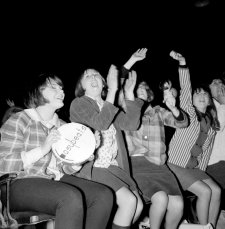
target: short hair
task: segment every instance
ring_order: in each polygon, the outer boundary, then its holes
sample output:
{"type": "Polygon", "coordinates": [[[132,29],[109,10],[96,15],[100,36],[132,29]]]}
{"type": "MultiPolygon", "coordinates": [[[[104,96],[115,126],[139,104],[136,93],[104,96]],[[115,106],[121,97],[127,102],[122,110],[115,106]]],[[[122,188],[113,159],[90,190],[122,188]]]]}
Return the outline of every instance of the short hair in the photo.
{"type": "MultiPolygon", "coordinates": [[[[80,97],[84,95],[85,93],[85,91],[81,83],[82,80],[85,74],[88,70],[93,70],[97,72],[98,72],[97,70],[93,69],[86,69],[80,76],[77,81],[75,88],[75,97],[80,97]]],[[[105,98],[107,94],[107,89],[108,89],[105,79],[102,77],[101,76],[103,84],[102,95],[101,93],[102,98],[105,98]]]]}
{"type": "Polygon", "coordinates": [[[27,96],[25,98],[24,104],[26,108],[35,108],[41,105],[48,103],[48,101],[43,97],[42,92],[47,86],[49,84],[51,84],[51,80],[54,80],[59,86],[63,87],[63,84],[61,79],[57,76],[53,74],[49,73],[45,73],[38,75],[38,77],[34,78],[31,83],[27,92],[27,96]]]}
{"type": "Polygon", "coordinates": [[[138,84],[138,88],[140,85],[144,85],[146,87],[147,97],[147,101],[150,102],[153,100],[154,100],[154,93],[152,89],[150,87],[146,81],[142,81],[138,84]]]}

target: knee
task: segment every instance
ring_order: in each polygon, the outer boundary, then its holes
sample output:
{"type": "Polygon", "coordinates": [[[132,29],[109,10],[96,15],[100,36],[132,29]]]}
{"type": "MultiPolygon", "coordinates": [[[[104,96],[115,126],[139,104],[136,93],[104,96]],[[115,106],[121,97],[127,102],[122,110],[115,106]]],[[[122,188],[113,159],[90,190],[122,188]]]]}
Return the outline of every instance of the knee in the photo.
{"type": "Polygon", "coordinates": [[[118,191],[120,192],[116,194],[117,198],[117,203],[121,208],[121,206],[132,209],[136,208],[137,204],[138,201],[136,196],[130,190],[126,189],[122,189],[118,191]]]}
{"type": "Polygon", "coordinates": [[[126,202],[127,202],[129,206],[136,206],[138,201],[136,196],[131,192],[129,192],[126,198],[126,202]]]}
{"type": "Polygon", "coordinates": [[[67,211],[71,213],[71,212],[75,211],[75,212],[79,211],[83,211],[84,205],[83,201],[83,197],[81,193],[78,189],[72,188],[74,189],[67,189],[58,201],[57,208],[63,208],[68,209],[67,211]]]}
{"type": "Polygon", "coordinates": [[[152,200],[152,204],[154,204],[154,203],[158,205],[163,205],[167,206],[169,201],[169,197],[168,197],[167,193],[164,192],[164,191],[160,191],[156,193],[152,196],[151,202],[152,200]]]}
{"type": "Polygon", "coordinates": [[[112,190],[105,186],[102,186],[99,191],[99,192],[95,194],[98,195],[97,198],[98,200],[101,204],[102,205],[106,206],[111,209],[114,203],[114,195],[112,190]]]}
{"type": "Polygon", "coordinates": [[[198,197],[199,198],[203,198],[206,199],[204,198],[210,199],[212,194],[212,192],[211,188],[207,185],[205,185],[204,188],[201,189],[199,194],[198,197]]]}

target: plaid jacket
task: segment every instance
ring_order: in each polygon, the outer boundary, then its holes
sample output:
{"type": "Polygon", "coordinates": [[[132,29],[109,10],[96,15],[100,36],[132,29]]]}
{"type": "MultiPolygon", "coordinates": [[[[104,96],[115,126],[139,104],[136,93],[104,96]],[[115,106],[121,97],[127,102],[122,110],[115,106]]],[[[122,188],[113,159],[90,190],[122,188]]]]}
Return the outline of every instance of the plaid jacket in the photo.
{"type": "MultiPolygon", "coordinates": [[[[39,177],[52,178],[53,175],[47,174],[46,170],[50,162],[52,156],[52,152],[48,153],[44,157],[37,161],[33,164],[25,168],[21,155],[22,152],[28,152],[33,150],[40,146],[45,140],[47,135],[46,133],[47,129],[42,125],[40,121],[36,118],[29,116],[27,110],[31,111],[33,109],[28,109],[12,115],[3,125],[0,130],[1,134],[0,151],[0,176],[7,173],[14,172],[18,174],[18,178],[27,177],[39,177]]],[[[55,113],[56,127],[58,127],[65,123],[64,121],[60,120],[55,113]]]]}
{"type": "Polygon", "coordinates": [[[128,146],[130,156],[135,156],[139,155],[145,156],[146,159],[155,164],[160,165],[164,164],[166,160],[166,156],[165,133],[165,126],[169,126],[175,128],[182,128],[188,126],[188,120],[186,115],[182,111],[184,119],[179,121],[175,118],[171,112],[159,106],[153,107],[149,106],[146,110],[142,118],[142,123],[140,127],[137,131],[125,131],[126,138],[128,146]]]}

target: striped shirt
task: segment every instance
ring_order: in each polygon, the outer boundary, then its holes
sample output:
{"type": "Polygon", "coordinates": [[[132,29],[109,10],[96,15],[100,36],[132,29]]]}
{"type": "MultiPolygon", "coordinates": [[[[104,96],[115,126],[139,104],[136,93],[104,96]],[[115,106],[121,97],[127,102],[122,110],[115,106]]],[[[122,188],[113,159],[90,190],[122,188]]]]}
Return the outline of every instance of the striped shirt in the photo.
{"type": "MultiPolygon", "coordinates": [[[[47,169],[49,164],[52,160],[52,150],[43,157],[31,165],[25,166],[22,157],[22,153],[24,152],[28,153],[33,151],[42,145],[46,139],[47,135],[48,129],[47,127],[43,126],[37,116],[35,117],[34,109],[27,109],[12,115],[3,125],[0,130],[1,134],[0,151],[0,175],[13,172],[17,173],[17,178],[28,177],[34,177],[55,178],[54,174],[47,173],[47,169]]],[[[66,122],[60,120],[56,114],[54,115],[55,125],[57,128],[66,122]]],[[[56,170],[60,171],[60,167],[56,170]]]]}
{"type": "MultiPolygon", "coordinates": [[[[188,113],[190,119],[190,123],[187,128],[177,129],[174,134],[171,140],[169,146],[168,157],[168,162],[185,168],[186,167],[191,156],[191,149],[195,144],[199,136],[200,130],[200,122],[198,121],[195,109],[192,103],[192,91],[190,78],[189,69],[180,67],[178,71],[179,71],[179,77],[181,90],[180,95],[180,105],[183,110],[188,113]]],[[[216,132],[210,127],[207,137],[202,147],[202,153],[197,157],[198,163],[197,168],[201,169],[201,170],[205,171],[212,151],[212,148],[216,132]]]]}
{"type": "Polygon", "coordinates": [[[164,164],[166,160],[166,154],[165,133],[165,126],[169,126],[175,128],[180,128],[188,126],[188,120],[185,114],[183,112],[183,120],[178,121],[171,112],[159,106],[153,107],[149,105],[144,114],[142,118],[142,123],[138,131],[125,131],[125,134],[129,151],[130,156],[145,156],[146,159],[155,164],[160,165],[164,164]]]}

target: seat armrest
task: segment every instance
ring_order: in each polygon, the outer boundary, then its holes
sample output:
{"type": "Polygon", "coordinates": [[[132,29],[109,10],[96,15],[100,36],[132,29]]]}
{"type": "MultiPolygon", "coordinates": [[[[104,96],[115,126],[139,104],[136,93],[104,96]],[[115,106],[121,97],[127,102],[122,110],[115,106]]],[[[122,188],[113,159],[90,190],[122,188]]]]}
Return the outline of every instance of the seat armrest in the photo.
{"type": "Polygon", "coordinates": [[[7,173],[9,174],[5,174],[1,176],[0,177],[0,185],[5,183],[9,180],[12,180],[16,178],[17,176],[17,174],[15,173],[7,173]]]}
{"type": "Polygon", "coordinates": [[[0,190],[0,201],[2,200],[3,202],[2,202],[5,206],[4,207],[4,212],[2,208],[1,211],[1,217],[2,215],[1,224],[7,227],[0,227],[1,228],[18,228],[18,224],[16,220],[12,218],[11,214],[10,213],[9,201],[10,185],[11,181],[13,181],[17,176],[17,174],[15,173],[7,173],[9,174],[5,174],[0,177],[0,186],[3,185],[5,185],[6,190],[5,191],[6,193],[4,199],[5,199],[4,202],[2,199],[2,195],[1,195],[2,190],[0,190]],[[3,215],[4,213],[4,217],[3,215]]]}
{"type": "Polygon", "coordinates": [[[7,181],[9,181],[14,180],[17,176],[17,174],[15,173],[8,173],[6,174],[5,174],[1,176],[0,177],[0,185],[3,184],[7,183],[7,181]]]}

